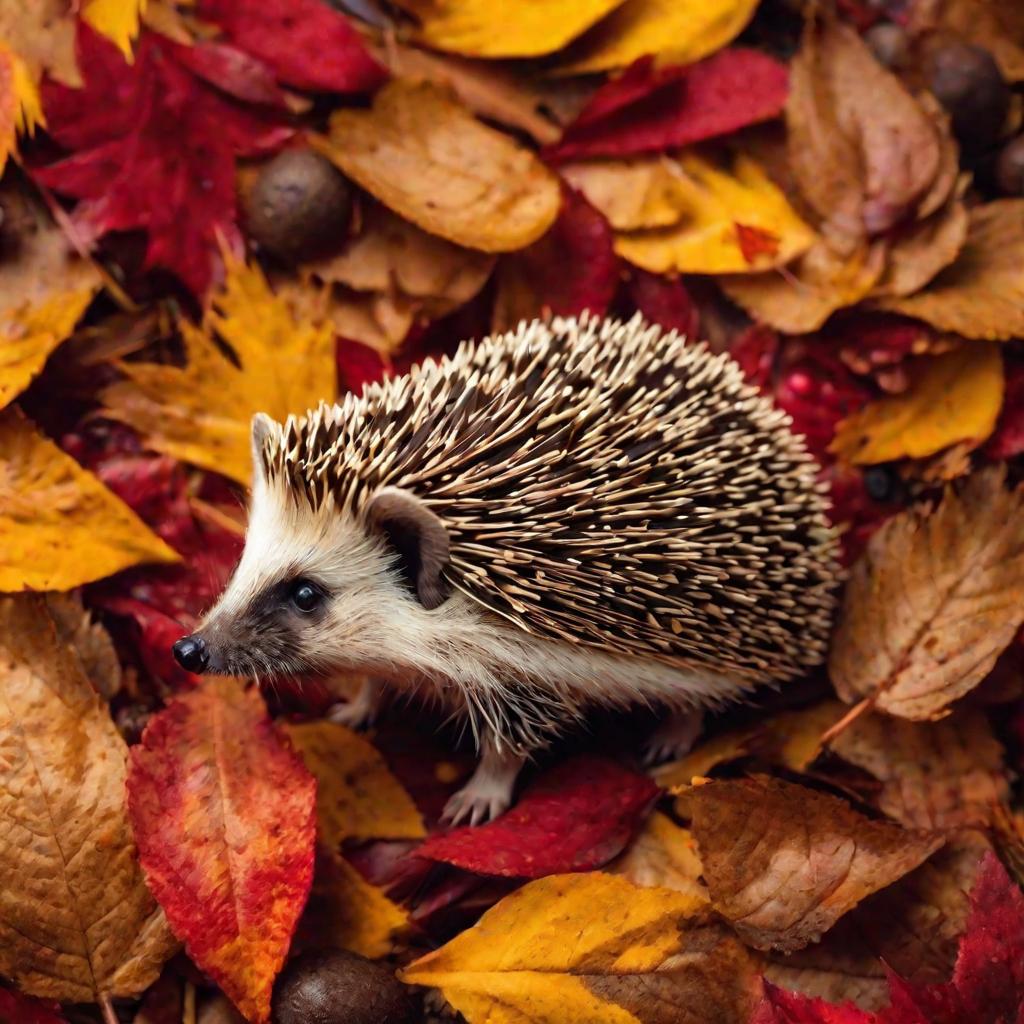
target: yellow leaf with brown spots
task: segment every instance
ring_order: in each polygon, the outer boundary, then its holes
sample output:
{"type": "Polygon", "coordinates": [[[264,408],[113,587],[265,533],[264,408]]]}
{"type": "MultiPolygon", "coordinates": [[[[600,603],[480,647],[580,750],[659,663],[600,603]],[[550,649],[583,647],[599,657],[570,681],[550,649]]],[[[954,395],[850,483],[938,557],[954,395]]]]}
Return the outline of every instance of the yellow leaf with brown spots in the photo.
{"type": "Polygon", "coordinates": [[[683,154],[677,159],[675,168],[678,202],[684,215],[676,224],[662,228],[617,234],[615,251],[626,260],[654,273],[679,272],[727,274],[782,266],[803,253],[813,244],[816,237],[757,163],[741,153],[729,164],[719,164],[697,154],[683,154]],[[744,251],[742,234],[738,227],[757,230],[773,240],[773,245],[753,255],[744,251]]]}
{"type": "Polygon", "coordinates": [[[866,897],[909,872],[943,844],[943,838],[928,833],[908,831],[897,825],[868,819],[839,798],[777,779],[762,777],[748,779],[709,782],[691,791],[692,824],[713,906],[748,944],[760,949],[796,950],[819,939],[842,916],[866,897]]]}
{"type": "Polygon", "coordinates": [[[558,51],[600,19],[621,4],[624,0],[519,0],[514,4],[496,4],[489,0],[399,0],[399,5],[417,16],[420,22],[419,39],[433,48],[469,56],[494,58],[533,57],[558,51]]]}
{"type": "Polygon", "coordinates": [[[317,808],[321,839],[328,847],[335,848],[345,839],[419,839],[426,835],[422,818],[411,798],[391,772],[382,756],[372,744],[348,727],[328,721],[288,725],[286,732],[309,770],[318,781],[317,808]]]}
{"type": "Polygon", "coordinates": [[[125,810],[127,748],[106,707],[94,691],[72,649],[60,641],[42,598],[31,596],[0,598],[0,822],[0,972],[25,993],[68,1002],[97,1002],[101,997],[138,995],[152,983],[177,946],[161,910],[145,885],[125,810]]]}
{"type": "Polygon", "coordinates": [[[395,79],[379,91],[370,110],[343,109],[331,116],[329,138],[313,137],[312,144],[348,176],[392,210],[427,231],[459,245],[488,252],[511,251],[525,247],[542,236],[556,219],[561,201],[558,178],[532,152],[505,134],[482,124],[449,91],[427,82],[411,82],[395,79]]]}
{"type": "Polygon", "coordinates": [[[839,423],[829,451],[857,465],[869,465],[910,457],[923,459],[962,441],[977,447],[992,434],[1003,404],[1004,378],[1002,354],[995,343],[976,342],[961,344],[949,352],[920,359],[913,368],[910,385],[906,391],[878,399],[839,423]]]}
{"type": "Polygon", "coordinates": [[[0,592],[67,590],[144,562],[177,562],[179,556],[155,534],[123,502],[43,435],[14,408],[0,412],[0,592]]]}
{"type": "Polygon", "coordinates": [[[280,420],[315,406],[322,400],[335,401],[337,389],[333,331],[327,326],[296,322],[288,301],[273,293],[259,269],[229,260],[226,279],[201,327],[181,322],[187,364],[183,366],[136,362],[120,364],[126,379],[106,387],[100,395],[105,414],[137,429],[151,448],[248,484],[251,471],[249,440],[251,418],[258,411],[280,420]],[[214,342],[215,335],[228,344],[237,358],[237,364],[214,342]]]}
{"type": "Polygon", "coordinates": [[[633,840],[627,850],[604,869],[608,873],[621,876],[641,887],[658,886],[707,899],[706,887],[699,881],[702,869],[695,841],[690,831],[677,825],[668,816],[656,811],[648,817],[641,831],[633,840]]]}
{"type": "Polygon", "coordinates": [[[1006,340],[1024,335],[1024,199],[1005,199],[984,204],[971,210],[967,238],[955,260],[943,270],[924,288],[911,295],[883,298],[875,303],[876,307],[920,319],[941,330],[983,340],[1006,340]]]}
{"type": "Polygon", "coordinates": [[[599,1020],[604,1024],[726,1024],[747,1019],[756,998],[756,965],[750,953],[707,913],[706,899],[664,888],[640,888],[623,878],[596,872],[550,876],[529,883],[488,910],[476,925],[399,972],[405,983],[435,987],[472,1024],[590,1024],[599,1020]]]}
{"type": "Polygon", "coordinates": [[[829,656],[829,673],[839,696],[848,703],[866,698],[878,709],[902,718],[922,720],[940,717],[951,702],[971,691],[985,678],[1024,620],[1024,486],[1011,490],[1005,486],[1005,465],[976,472],[960,488],[948,487],[937,507],[922,505],[891,518],[872,537],[862,557],[851,570],[829,656]]]}
{"type": "Polygon", "coordinates": [[[626,66],[642,56],[653,54],[666,63],[691,63],[717,51],[730,42],[741,32],[753,16],[759,0],[627,0],[567,51],[557,70],[563,74],[603,71],[626,66]]]}

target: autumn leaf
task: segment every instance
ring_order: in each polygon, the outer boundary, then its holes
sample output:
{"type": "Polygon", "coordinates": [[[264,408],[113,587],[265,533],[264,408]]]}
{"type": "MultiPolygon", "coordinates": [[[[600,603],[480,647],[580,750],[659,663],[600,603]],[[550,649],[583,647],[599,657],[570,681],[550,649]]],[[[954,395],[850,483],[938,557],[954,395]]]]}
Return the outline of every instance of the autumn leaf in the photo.
{"type": "Polygon", "coordinates": [[[849,702],[862,698],[891,715],[918,720],[939,717],[950,702],[970,691],[988,674],[1002,650],[1009,644],[1024,616],[1024,489],[1007,490],[1002,466],[974,473],[959,491],[949,487],[937,507],[918,506],[893,517],[872,537],[864,554],[851,571],[829,657],[829,673],[840,697],[849,702]]]}
{"type": "Polygon", "coordinates": [[[85,609],[79,592],[69,593],[51,592],[44,596],[48,613],[53,621],[59,641],[70,649],[77,659],[82,670],[96,691],[108,702],[119,692],[122,682],[122,668],[110,636],[103,624],[94,620],[90,611],[85,609]]]}
{"type": "Polygon", "coordinates": [[[629,271],[625,286],[627,293],[637,309],[647,321],[658,324],[665,330],[677,330],[684,336],[692,338],[699,334],[699,308],[679,277],[656,275],[634,267],[629,271]]]}
{"type": "Polygon", "coordinates": [[[564,189],[559,217],[542,238],[523,250],[503,256],[497,267],[492,329],[498,331],[514,329],[521,321],[541,317],[579,315],[585,311],[603,316],[614,297],[619,284],[619,264],[612,246],[612,233],[605,218],[581,196],[569,189],[564,189]]]}
{"type": "Polygon", "coordinates": [[[101,483],[42,435],[15,408],[0,413],[0,550],[5,553],[0,565],[0,591],[66,590],[144,562],[176,562],[179,556],[153,533],[101,483]]]}
{"type": "MultiPolygon", "coordinates": [[[[321,300],[320,315],[330,320],[340,336],[362,342],[388,355],[399,347],[415,322],[441,318],[471,300],[486,283],[494,264],[494,256],[456,245],[426,232],[375,203],[363,212],[359,231],[339,254],[305,264],[304,272],[323,282],[339,286],[321,300]]],[[[315,298],[309,308],[317,310],[315,298]]]]}
{"type": "Polygon", "coordinates": [[[132,44],[139,34],[142,10],[146,7],[146,0],[86,0],[81,13],[81,18],[96,31],[111,40],[130,62],[132,58],[132,44]]]}
{"type": "Polygon", "coordinates": [[[867,818],[838,798],[777,779],[762,777],[735,781],[714,781],[695,787],[691,794],[692,824],[713,906],[747,943],[759,949],[796,950],[816,940],[859,901],[910,871],[942,845],[943,838],[867,818]]]}
{"type": "Polygon", "coordinates": [[[0,42],[0,176],[5,169],[8,156],[16,150],[17,129],[19,118],[19,104],[16,90],[15,77],[18,66],[16,56],[0,42]]]}
{"type": "Polygon", "coordinates": [[[940,829],[988,825],[994,810],[1010,796],[1002,748],[983,713],[964,709],[940,721],[924,723],[895,720],[879,714],[863,715],[829,745],[831,750],[846,761],[866,770],[883,785],[875,800],[880,809],[890,817],[911,828],[940,829]]]}
{"type": "Polygon", "coordinates": [[[0,15],[0,38],[25,66],[31,83],[38,83],[44,73],[56,80],[73,87],[80,84],[81,78],[75,53],[75,20],[67,4],[60,0],[40,0],[30,4],[5,4],[0,15]]]}
{"type": "Polygon", "coordinates": [[[757,6],[757,0],[627,0],[567,52],[558,70],[564,74],[579,74],[623,67],[648,54],[656,54],[660,61],[690,63],[717,51],[738,35],[750,20],[757,6]]]}
{"type": "Polygon", "coordinates": [[[739,153],[729,165],[719,165],[702,156],[691,154],[678,157],[680,182],[688,191],[686,216],[676,225],[654,230],[621,233],[616,236],[615,249],[624,259],[654,273],[670,272],[721,274],[736,273],[751,269],[735,227],[737,222],[771,234],[779,243],[774,253],[765,252],[756,256],[756,265],[764,269],[785,264],[808,249],[814,243],[814,235],[758,165],[745,155],[739,153]]]}
{"type": "Polygon", "coordinates": [[[137,429],[152,448],[248,484],[251,468],[249,437],[251,417],[260,410],[279,420],[336,397],[333,333],[329,327],[296,323],[285,299],[274,295],[259,269],[231,260],[223,289],[216,294],[200,329],[183,320],[181,326],[187,362],[185,366],[135,362],[119,365],[127,380],[110,385],[100,393],[106,414],[137,429]],[[238,362],[228,357],[213,339],[215,334],[229,344],[238,362]]]}
{"type": "Polygon", "coordinates": [[[203,295],[213,279],[222,241],[242,246],[236,226],[235,156],[270,153],[292,134],[264,109],[244,107],[195,75],[176,58],[190,49],[152,32],[143,32],[133,64],[127,64],[120,50],[84,24],[78,30],[78,54],[87,76],[82,89],[47,81],[41,90],[49,134],[72,154],[50,166],[32,168],[33,178],[55,191],[81,200],[71,215],[77,234],[91,243],[109,232],[141,229],[147,233],[146,267],[166,267],[198,295],[203,295]]]}
{"type": "Polygon", "coordinates": [[[340,110],[331,117],[329,138],[310,140],[347,175],[388,207],[426,231],[460,245],[489,252],[513,251],[534,242],[552,225],[559,208],[558,180],[531,152],[503,134],[478,122],[450,93],[431,84],[396,80],[379,91],[371,110],[340,110]]]}
{"type": "Polygon", "coordinates": [[[994,431],[984,449],[989,457],[996,460],[1011,458],[1024,452],[1024,363],[1010,362],[1005,365],[1005,395],[1003,405],[994,431]]]}
{"type": "Polygon", "coordinates": [[[51,1002],[47,1003],[22,995],[16,991],[0,987],[0,1020],[6,1024],[65,1024],[64,1018],[60,1014],[59,1006],[51,1002]]]}
{"type": "Polygon", "coordinates": [[[280,80],[298,88],[316,91],[356,92],[372,91],[386,79],[386,73],[369,54],[358,32],[342,14],[321,0],[201,0],[196,7],[201,17],[218,25],[234,46],[268,65],[280,80]]]}
{"type": "Polygon", "coordinates": [[[929,3],[913,4],[908,9],[908,26],[916,35],[934,31],[951,34],[984,48],[991,53],[1005,78],[1012,83],[1024,80],[1024,20],[1017,5],[1004,3],[1000,0],[929,0],[929,3]]]}
{"type": "Polygon", "coordinates": [[[1024,257],[1024,199],[1003,199],[977,206],[971,210],[968,236],[957,258],[923,289],[911,295],[884,298],[877,301],[877,307],[920,319],[939,329],[978,339],[1005,340],[1024,334],[1024,282],[1020,270],[1024,257]]]}
{"type": "Polygon", "coordinates": [[[317,815],[321,840],[330,848],[337,848],[345,839],[420,839],[426,835],[421,816],[412,800],[390,771],[382,756],[372,744],[347,727],[327,721],[289,725],[286,732],[308,769],[317,780],[317,815]]]}
{"type": "Polygon", "coordinates": [[[286,957],[292,934],[309,891],[313,873],[316,782],[293,751],[281,741],[255,688],[246,692],[237,680],[214,678],[176,700],[149,720],[141,744],[133,748],[128,783],[129,814],[147,881],[192,960],[211,976],[253,1024],[269,1021],[271,986],[286,957]]]}
{"type": "Polygon", "coordinates": [[[670,818],[659,812],[654,812],[647,819],[642,829],[624,852],[604,869],[607,873],[621,876],[641,887],[661,887],[707,899],[707,889],[700,881],[702,869],[694,838],[688,830],[674,824],[670,818]]]}
{"type": "Polygon", "coordinates": [[[908,457],[923,459],[963,440],[976,447],[992,434],[1003,402],[1004,387],[1002,354],[996,344],[979,342],[963,344],[941,355],[926,357],[918,362],[908,391],[878,399],[839,424],[830,451],[842,458],[859,465],[887,462],[908,457]]]}
{"type": "Polygon", "coordinates": [[[420,23],[419,39],[432,48],[470,56],[494,58],[539,56],[559,50],[620,4],[624,0],[529,0],[511,7],[498,7],[486,0],[400,0],[398,5],[416,15],[420,23]]]}
{"type": "Polygon", "coordinates": [[[598,89],[582,112],[565,130],[561,141],[545,150],[545,158],[557,162],[597,157],[620,157],[668,150],[727,135],[740,129],[779,116],[785,104],[789,80],[785,66],[760,51],[739,47],[725,50],[697,64],[656,69],[652,57],[644,57],[598,89]]]}
{"type": "Polygon", "coordinates": [[[708,918],[703,898],[662,888],[638,888],[623,878],[593,873],[553,876],[528,883],[490,909],[476,925],[398,973],[405,983],[438,987],[448,1002],[472,1024],[511,1024],[528,1020],[534,1024],[584,1024],[592,1021],[653,1024],[670,1019],[681,1024],[746,1020],[754,1001],[754,965],[750,954],[727,932],[708,918]]]}
{"type": "Polygon", "coordinates": [[[0,598],[0,737],[0,814],[7,825],[0,848],[0,972],[28,994],[69,1002],[96,1002],[103,997],[137,995],[153,981],[176,946],[163,915],[144,884],[123,805],[127,751],[104,703],[97,697],[73,652],[61,643],[41,597],[0,598]]]}
{"type": "Polygon", "coordinates": [[[481,874],[533,878],[565,871],[584,871],[600,867],[623,850],[658,795],[658,788],[647,778],[628,771],[612,761],[594,756],[577,756],[557,766],[528,786],[513,808],[487,825],[463,827],[431,837],[416,850],[419,857],[442,861],[481,874]]]}

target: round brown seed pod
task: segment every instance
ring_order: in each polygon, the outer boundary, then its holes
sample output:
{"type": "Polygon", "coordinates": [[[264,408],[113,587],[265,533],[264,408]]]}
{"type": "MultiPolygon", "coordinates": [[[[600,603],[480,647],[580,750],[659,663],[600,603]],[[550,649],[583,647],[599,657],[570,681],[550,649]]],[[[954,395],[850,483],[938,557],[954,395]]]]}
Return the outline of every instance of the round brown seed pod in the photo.
{"type": "Polygon", "coordinates": [[[998,138],[1006,119],[1010,101],[1010,90],[990,52],[982,47],[954,40],[935,48],[926,56],[925,67],[929,88],[950,115],[954,134],[966,149],[978,150],[992,144],[998,138]]]}
{"type": "Polygon", "coordinates": [[[263,250],[280,259],[291,262],[310,257],[341,238],[351,217],[352,189],[346,179],[323,157],[307,149],[294,149],[281,152],[261,169],[251,189],[243,199],[246,226],[252,238],[263,250]]]}
{"type": "Polygon", "coordinates": [[[287,965],[275,986],[272,1011],[273,1024],[413,1024],[414,1007],[407,988],[398,981],[390,969],[350,952],[330,950],[305,953],[294,959],[287,965]]]}
{"type": "Polygon", "coordinates": [[[996,182],[1000,191],[1006,195],[1017,196],[1024,195],[1024,135],[1020,135],[1006,144],[1001,151],[997,160],[995,172],[996,182]]]}

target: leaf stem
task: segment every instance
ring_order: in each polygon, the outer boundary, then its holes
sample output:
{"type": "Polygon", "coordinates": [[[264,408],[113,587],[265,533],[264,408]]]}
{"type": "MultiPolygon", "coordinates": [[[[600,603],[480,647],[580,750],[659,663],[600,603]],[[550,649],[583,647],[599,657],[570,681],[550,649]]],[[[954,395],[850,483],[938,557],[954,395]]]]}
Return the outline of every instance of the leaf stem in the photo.
{"type": "Polygon", "coordinates": [[[825,747],[848,728],[865,713],[873,707],[874,702],[873,698],[869,697],[863,699],[855,705],[841,718],[824,732],[818,742],[819,749],[825,747]]]}
{"type": "Polygon", "coordinates": [[[105,1024],[120,1024],[109,997],[105,994],[100,994],[99,1003],[105,1024]]]}

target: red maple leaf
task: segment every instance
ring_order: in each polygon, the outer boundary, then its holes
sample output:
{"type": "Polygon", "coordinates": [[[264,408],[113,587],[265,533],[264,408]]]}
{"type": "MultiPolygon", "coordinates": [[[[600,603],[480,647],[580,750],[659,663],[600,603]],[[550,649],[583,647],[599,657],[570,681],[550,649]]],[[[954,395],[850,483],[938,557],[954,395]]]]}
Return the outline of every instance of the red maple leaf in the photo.
{"type": "Polygon", "coordinates": [[[626,846],[657,797],[660,789],[647,777],[633,773],[609,759],[581,755],[562,763],[528,787],[516,805],[500,818],[484,826],[458,828],[446,834],[431,837],[415,851],[417,856],[448,863],[476,873],[524,878],[536,878],[555,873],[592,870],[608,862],[626,846]]]}
{"type": "Polygon", "coordinates": [[[890,1006],[876,1013],[861,1010],[851,1004],[838,1005],[786,991],[765,982],[763,997],[749,1024],[1024,1024],[1024,896],[992,852],[985,855],[971,894],[969,915],[951,980],[946,984],[916,985],[890,973],[890,1006]]]}
{"type": "Polygon", "coordinates": [[[84,87],[76,90],[53,81],[43,82],[42,97],[49,133],[74,154],[50,166],[33,170],[34,177],[45,186],[81,200],[72,214],[76,230],[90,243],[111,231],[143,229],[147,234],[146,266],[171,269],[195,293],[202,296],[213,279],[220,237],[233,246],[241,242],[236,226],[235,157],[258,155],[277,149],[292,133],[271,111],[242,106],[189,70],[196,55],[181,45],[150,31],[143,34],[131,65],[111,42],[83,24],[77,36],[78,62],[84,77],[84,87]]]}
{"type": "Polygon", "coordinates": [[[545,151],[547,159],[557,162],[597,156],[617,156],[666,150],[725,135],[744,127],[779,116],[788,94],[788,74],[785,65],[758,51],[737,47],[724,50],[695,65],[655,68],[652,57],[639,58],[619,76],[600,88],[574,122],[567,127],[560,141],[545,151]]]}
{"type": "Polygon", "coordinates": [[[762,255],[773,257],[778,253],[780,239],[775,233],[753,226],[735,222],[738,244],[744,259],[750,266],[762,255]]]}

